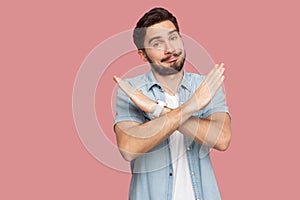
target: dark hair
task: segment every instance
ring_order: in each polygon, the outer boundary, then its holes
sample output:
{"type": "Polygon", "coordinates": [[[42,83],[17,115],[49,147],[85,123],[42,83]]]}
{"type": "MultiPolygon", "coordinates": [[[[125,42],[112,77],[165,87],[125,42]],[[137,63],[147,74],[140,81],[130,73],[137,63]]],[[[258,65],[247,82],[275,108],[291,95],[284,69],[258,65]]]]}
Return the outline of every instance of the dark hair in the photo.
{"type": "Polygon", "coordinates": [[[143,50],[144,48],[144,41],[147,27],[161,22],[164,21],[168,20],[172,22],[176,28],[179,34],[179,29],[176,17],[175,17],[167,10],[163,8],[154,8],[152,9],[146,13],[144,15],[137,23],[133,33],[133,39],[136,46],[139,50],[143,50]]]}

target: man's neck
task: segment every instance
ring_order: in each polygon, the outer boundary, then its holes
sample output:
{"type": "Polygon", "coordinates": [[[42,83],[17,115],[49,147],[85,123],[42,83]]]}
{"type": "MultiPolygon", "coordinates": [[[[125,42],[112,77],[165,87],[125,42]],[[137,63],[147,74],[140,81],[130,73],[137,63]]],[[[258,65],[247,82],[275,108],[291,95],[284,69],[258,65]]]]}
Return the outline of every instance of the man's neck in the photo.
{"type": "Polygon", "coordinates": [[[164,92],[165,92],[171,95],[175,95],[177,93],[178,89],[179,86],[182,80],[183,76],[183,70],[181,70],[181,71],[175,74],[171,75],[164,76],[157,73],[153,71],[154,76],[156,80],[160,85],[163,88],[164,92]]]}

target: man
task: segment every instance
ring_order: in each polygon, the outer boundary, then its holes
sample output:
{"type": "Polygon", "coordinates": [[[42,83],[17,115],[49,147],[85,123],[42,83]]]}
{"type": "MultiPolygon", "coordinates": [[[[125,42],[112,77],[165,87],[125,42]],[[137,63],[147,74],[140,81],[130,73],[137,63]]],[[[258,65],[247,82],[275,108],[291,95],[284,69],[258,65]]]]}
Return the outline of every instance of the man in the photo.
{"type": "Polygon", "coordinates": [[[169,12],[162,8],[154,8],[148,12],[138,21],[133,34],[134,42],[138,49],[138,53],[142,60],[151,63],[151,72],[124,81],[117,77],[113,77],[120,87],[117,97],[115,123],[114,128],[119,149],[124,159],[131,162],[132,178],[130,188],[129,200],[177,200],[204,199],[208,200],[221,199],[210,160],[209,149],[213,148],[223,151],[228,148],[231,138],[230,118],[221,85],[224,79],[224,64],[217,64],[206,77],[186,72],[183,68],[186,54],[176,18],[169,12]]]}

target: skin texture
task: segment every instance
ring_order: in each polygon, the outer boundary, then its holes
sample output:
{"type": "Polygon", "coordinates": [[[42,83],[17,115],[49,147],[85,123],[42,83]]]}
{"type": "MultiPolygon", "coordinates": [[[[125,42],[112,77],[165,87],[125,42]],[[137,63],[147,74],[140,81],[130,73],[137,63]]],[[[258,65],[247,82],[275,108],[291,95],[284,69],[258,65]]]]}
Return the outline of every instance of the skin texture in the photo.
{"type": "MultiPolygon", "coordinates": [[[[115,130],[118,146],[124,159],[129,161],[148,151],[160,143],[172,134],[175,130],[179,130],[183,134],[193,139],[197,142],[222,151],[226,150],[230,144],[231,136],[230,118],[228,114],[221,112],[212,114],[205,119],[201,119],[197,117],[193,117],[192,114],[204,108],[208,105],[223,82],[224,78],[224,64],[217,64],[209,73],[204,81],[189,100],[176,109],[164,108],[160,116],[148,122],[142,124],[132,121],[124,121],[120,122],[115,125],[115,130]]],[[[147,28],[144,44],[146,48],[144,51],[140,50],[137,52],[143,60],[150,63],[154,76],[157,81],[163,88],[165,92],[172,95],[176,94],[183,75],[182,67],[185,59],[185,52],[183,42],[173,23],[169,21],[163,21],[147,28]]],[[[152,113],[157,103],[146,96],[140,91],[136,90],[129,84],[118,77],[114,75],[114,80],[118,85],[131,99],[139,108],[145,112],[152,113]]]]}

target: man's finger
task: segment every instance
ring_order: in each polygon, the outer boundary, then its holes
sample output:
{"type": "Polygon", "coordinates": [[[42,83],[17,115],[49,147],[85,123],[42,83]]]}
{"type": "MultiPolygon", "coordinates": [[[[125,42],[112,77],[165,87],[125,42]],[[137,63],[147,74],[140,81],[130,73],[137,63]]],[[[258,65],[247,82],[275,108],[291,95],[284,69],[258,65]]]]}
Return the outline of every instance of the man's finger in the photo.
{"type": "Polygon", "coordinates": [[[221,79],[219,79],[212,84],[209,89],[210,89],[211,94],[212,94],[213,97],[217,91],[221,86],[223,82],[225,77],[224,76],[223,74],[220,78],[221,79]]]}
{"type": "Polygon", "coordinates": [[[214,83],[214,82],[219,80],[223,74],[225,69],[226,68],[218,68],[220,69],[216,69],[210,76],[205,79],[207,80],[205,80],[208,85],[210,85],[214,83]]]}
{"type": "Polygon", "coordinates": [[[115,76],[113,76],[113,80],[117,83],[119,83],[121,79],[119,77],[115,76]]]}

